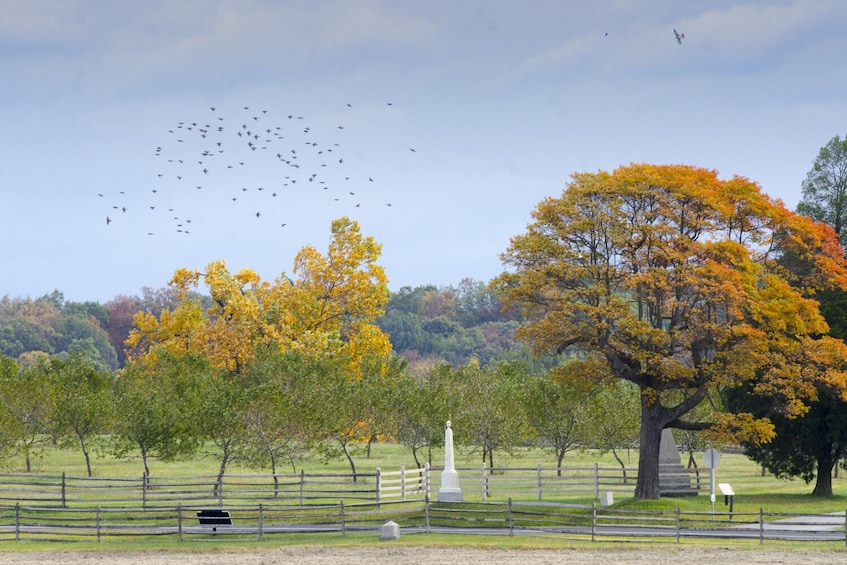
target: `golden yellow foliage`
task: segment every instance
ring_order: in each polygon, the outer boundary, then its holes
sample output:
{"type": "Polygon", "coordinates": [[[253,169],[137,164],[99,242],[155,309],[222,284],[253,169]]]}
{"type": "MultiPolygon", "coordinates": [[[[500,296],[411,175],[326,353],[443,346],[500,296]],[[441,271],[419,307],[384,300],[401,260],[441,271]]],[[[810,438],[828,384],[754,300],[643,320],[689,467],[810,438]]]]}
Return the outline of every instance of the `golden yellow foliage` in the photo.
{"type": "Polygon", "coordinates": [[[370,356],[385,357],[392,349],[388,338],[374,322],[383,312],[388,299],[387,278],[382,267],[376,264],[382,247],[371,238],[362,236],[358,224],[346,218],[333,221],[331,242],[326,257],[312,247],[305,247],[294,260],[294,281],[283,273],[273,284],[263,280],[250,268],[231,273],[223,261],[210,262],[203,272],[187,269],[178,269],[169,284],[179,291],[182,301],[173,311],[164,310],[158,318],[145,312],[135,315],[135,326],[127,342],[132,361],[155,361],[157,348],[163,348],[174,353],[194,353],[207,358],[214,366],[237,374],[252,358],[258,346],[277,346],[281,351],[296,350],[308,359],[329,355],[346,361],[351,378],[358,378],[362,360],[370,356]],[[211,306],[204,310],[195,293],[202,283],[208,288],[211,306]]]}

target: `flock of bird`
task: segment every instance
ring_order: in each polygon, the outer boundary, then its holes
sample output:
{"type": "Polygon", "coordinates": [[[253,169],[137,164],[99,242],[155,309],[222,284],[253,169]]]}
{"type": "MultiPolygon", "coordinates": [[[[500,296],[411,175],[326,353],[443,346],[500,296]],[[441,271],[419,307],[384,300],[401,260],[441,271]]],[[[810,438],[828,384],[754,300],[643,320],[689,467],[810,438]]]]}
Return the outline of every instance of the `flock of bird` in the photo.
{"type": "MultiPolygon", "coordinates": [[[[198,219],[192,216],[181,203],[188,201],[196,203],[190,210],[224,211],[236,222],[271,219],[277,227],[286,227],[284,212],[303,215],[289,205],[293,198],[308,190],[321,206],[339,205],[347,208],[344,212],[367,205],[393,206],[390,201],[376,201],[378,191],[371,190],[377,182],[374,174],[362,172],[361,163],[350,164],[360,159],[361,147],[348,156],[345,149],[348,138],[344,123],[327,126],[325,122],[312,123],[296,113],[277,116],[268,109],[243,106],[228,114],[214,105],[206,109],[200,119],[180,121],[170,128],[165,139],[153,149],[156,171],[142,200],[122,189],[113,194],[98,194],[111,206],[105,221],[107,226],[139,211],[145,214],[164,214],[175,233],[189,235],[198,224],[198,219]]],[[[414,147],[403,148],[408,155],[417,153],[414,147]]],[[[385,102],[384,111],[392,111],[392,102],[385,102]]],[[[352,104],[347,104],[343,111],[352,111],[352,104]]],[[[155,230],[145,232],[151,236],[157,234],[155,230]]]]}
{"type": "MultiPolygon", "coordinates": [[[[217,210],[229,205],[234,221],[261,220],[266,216],[280,217],[269,212],[282,209],[297,214],[287,206],[295,192],[312,191],[323,195],[320,205],[340,204],[358,208],[366,201],[361,198],[375,180],[373,175],[362,173],[360,168],[350,167],[345,151],[345,124],[338,124],[330,128],[309,122],[303,116],[295,114],[276,115],[267,109],[241,106],[233,116],[214,106],[206,109],[202,118],[177,122],[168,131],[168,137],[152,151],[159,164],[142,205],[122,189],[116,194],[98,194],[102,198],[109,198],[110,209],[105,220],[107,226],[136,212],[138,207],[148,214],[166,214],[176,233],[187,235],[197,223],[177,202],[185,202],[187,192],[195,192],[205,207],[217,210]]],[[[674,38],[680,45],[686,35],[673,29],[674,38]]],[[[276,219],[278,227],[285,227],[287,222],[276,219]]],[[[383,106],[390,110],[394,104],[387,101],[383,106]]],[[[383,205],[391,208],[392,202],[382,201],[383,205]]],[[[409,153],[417,153],[413,147],[408,147],[409,153]]],[[[147,231],[147,235],[155,235],[155,231],[147,231]]]]}

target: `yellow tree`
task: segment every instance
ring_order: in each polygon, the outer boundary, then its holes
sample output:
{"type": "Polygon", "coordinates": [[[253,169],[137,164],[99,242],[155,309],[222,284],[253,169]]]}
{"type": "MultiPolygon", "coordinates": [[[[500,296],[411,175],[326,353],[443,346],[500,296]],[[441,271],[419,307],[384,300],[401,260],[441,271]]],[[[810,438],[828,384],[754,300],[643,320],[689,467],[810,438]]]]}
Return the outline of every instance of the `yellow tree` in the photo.
{"type": "Polygon", "coordinates": [[[183,300],[172,310],[163,310],[158,317],[148,313],[137,313],[127,344],[130,359],[135,362],[146,361],[155,362],[158,348],[162,348],[174,354],[192,353],[205,357],[217,368],[240,374],[251,360],[258,346],[278,347],[281,352],[296,351],[308,359],[329,355],[343,360],[353,379],[359,379],[362,359],[370,355],[386,356],[391,348],[388,338],[374,322],[382,315],[388,299],[387,278],[382,267],[377,264],[382,248],[372,237],[362,236],[358,223],[341,217],[332,223],[329,249],[326,257],[308,245],[294,259],[293,279],[284,273],[273,283],[265,282],[251,269],[243,269],[233,274],[222,261],[211,262],[204,271],[179,269],[169,283],[180,292],[183,300]],[[197,292],[202,282],[208,289],[211,305],[205,309],[197,292]]]}
{"type": "MultiPolygon", "coordinates": [[[[828,331],[813,295],[820,288],[834,285],[847,286],[847,264],[832,230],[797,216],[763,194],[756,184],[739,177],[721,181],[714,171],[685,166],[632,165],[609,172],[575,174],[560,198],[547,198],[537,206],[527,233],[514,237],[502,260],[509,270],[499,278],[505,304],[520,306],[529,320],[519,333],[540,353],[595,352],[604,357],[609,375],[635,383],[641,391],[641,418],[638,480],[635,495],[641,498],[657,498],[659,442],[663,428],[715,429],[717,422],[692,421],[684,418],[715,390],[757,378],[763,390],[769,386],[779,393],[781,409],[788,414],[801,413],[813,390],[804,379],[797,378],[796,344],[828,331]],[[786,270],[776,260],[789,255],[799,268],[786,270]]],[[[773,434],[768,422],[745,415],[721,415],[720,431],[765,441],[773,434]]],[[[830,381],[844,383],[843,375],[829,375],[830,381]]]]}

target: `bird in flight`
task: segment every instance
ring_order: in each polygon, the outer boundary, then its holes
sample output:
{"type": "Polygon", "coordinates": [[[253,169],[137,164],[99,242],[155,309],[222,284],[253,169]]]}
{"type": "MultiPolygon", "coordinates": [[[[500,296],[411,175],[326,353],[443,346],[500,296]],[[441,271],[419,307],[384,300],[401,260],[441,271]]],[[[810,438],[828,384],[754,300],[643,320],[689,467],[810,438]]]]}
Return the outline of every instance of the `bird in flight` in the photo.
{"type": "Polygon", "coordinates": [[[679,44],[681,44],[683,39],[685,38],[685,34],[683,33],[679,34],[675,28],[673,31],[676,39],[679,44]]]}

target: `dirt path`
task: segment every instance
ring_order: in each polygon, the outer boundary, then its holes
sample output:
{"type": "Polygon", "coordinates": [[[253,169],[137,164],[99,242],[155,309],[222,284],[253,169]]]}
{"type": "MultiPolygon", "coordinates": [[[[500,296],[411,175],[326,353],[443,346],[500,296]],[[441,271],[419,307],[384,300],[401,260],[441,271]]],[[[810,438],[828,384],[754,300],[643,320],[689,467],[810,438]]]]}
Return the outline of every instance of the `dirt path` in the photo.
{"type": "Polygon", "coordinates": [[[713,565],[742,563],[746,565],[814,565],[847,563],[847,552],[819,552],[808,550],[753,550],[730,548],[701,548],[697,547],[641,549],[609,549],[515,550],[451,548],[420,546],[386,547],[328,547],[310,546],[199,553],[175,552],[134,552],[122,553],[69,551],[7,554],[0,554],[0,563],[21,564],[60,563],[64,565],[87,565],[105,563],[120,565],[206,565],[225,563],[244,565],[278,565],[295,563],[299,565],[326,565],[366,563],[370,565],[457,565],[475,563],[489,565],[536,564],[625,565],[653,565],[660,564],[713,565]]]}

